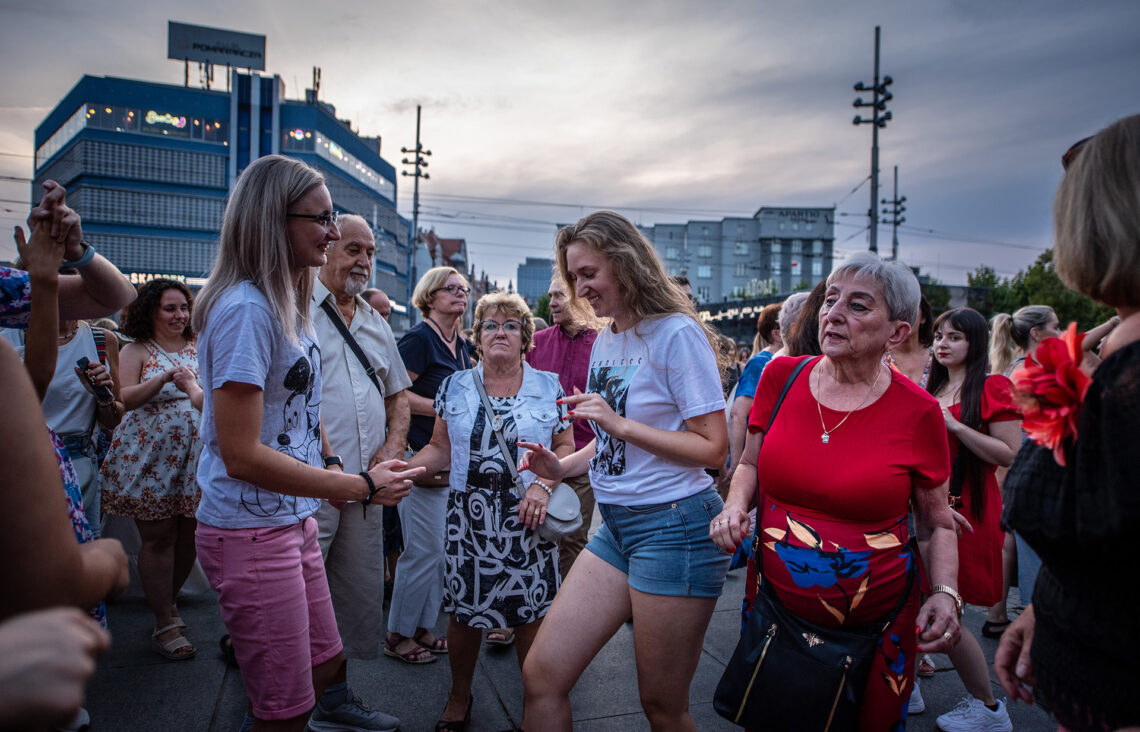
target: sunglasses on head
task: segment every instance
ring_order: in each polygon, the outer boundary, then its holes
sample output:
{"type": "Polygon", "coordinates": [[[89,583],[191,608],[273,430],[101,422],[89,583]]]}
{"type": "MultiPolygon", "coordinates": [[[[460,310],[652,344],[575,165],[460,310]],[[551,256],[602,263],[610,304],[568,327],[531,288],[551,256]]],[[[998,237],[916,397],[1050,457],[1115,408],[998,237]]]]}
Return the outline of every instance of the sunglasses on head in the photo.
{"type": "Polygon", "coordinates": [[[1083,147],[1088,141],[1092,139],[1092,135],[1078,141],[1071,146],[1063,155],[1061,159],[1062,165],[1064,170],[1067,170],[1072,162],[1083,147]]]}

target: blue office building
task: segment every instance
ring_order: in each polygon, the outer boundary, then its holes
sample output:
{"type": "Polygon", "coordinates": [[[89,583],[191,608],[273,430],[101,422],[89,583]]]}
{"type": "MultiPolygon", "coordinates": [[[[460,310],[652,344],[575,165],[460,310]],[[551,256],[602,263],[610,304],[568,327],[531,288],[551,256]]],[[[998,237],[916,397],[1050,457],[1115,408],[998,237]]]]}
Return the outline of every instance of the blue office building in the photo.
{"type": "Polygon", "coordinates": [[[402,312],[407,285],[409,222],[396,214],[396,171],[381,155],[380,138],[361,137],[335,115],[335,109],[308,91],[306,100],[285,100],[281,77],[233,70],[226,91],[84,75],[36,129],[33,199],[39,200],[42,180],[53,179],[68,188],[68,203],[82,215],[86,238],[136,283],[158,275],[173,276],[200,285],[213,264],[226,196],[240,172],[253,160],[263,155],[281,153],[301,159],[323,173],[337,211],[360,214],[372,224],[377,244],[373,284],[392,295],[395,312],[402,312]]]}

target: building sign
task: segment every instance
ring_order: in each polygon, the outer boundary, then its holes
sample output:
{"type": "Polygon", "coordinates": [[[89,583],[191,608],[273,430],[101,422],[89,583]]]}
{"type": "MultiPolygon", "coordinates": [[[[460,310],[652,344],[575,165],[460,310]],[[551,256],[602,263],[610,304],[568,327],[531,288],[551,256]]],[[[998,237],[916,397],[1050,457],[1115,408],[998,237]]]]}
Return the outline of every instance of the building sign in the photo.
{"type": "Polygon", "coordinates": [[[265,70],[266,42],[265,36],[168,21],[168,59],[231,65],[254,70],[265,70]]]}
{"type": "Polygon", "coordinates": [[[156,279],[169,279],[181,282],[192,288],[199,288],[204,286],[208,278],[187,276],[182,274],[164,273],[128,272],[126,274],[132,285],[141,285],[156,279]]]}
{"type": "Polygon", "coordinates": [[[151,110],[147,110],[142,116],[140,131],[144,133],[186,138],[191,138],[191,130],[187,127],[187,117],[151,110]]]}

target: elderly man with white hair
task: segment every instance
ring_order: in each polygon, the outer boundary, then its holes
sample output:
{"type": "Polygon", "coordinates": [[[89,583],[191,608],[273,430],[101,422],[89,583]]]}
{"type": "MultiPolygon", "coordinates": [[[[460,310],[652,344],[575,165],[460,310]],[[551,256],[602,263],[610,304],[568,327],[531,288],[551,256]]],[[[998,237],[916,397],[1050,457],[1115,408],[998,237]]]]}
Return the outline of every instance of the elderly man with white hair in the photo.
{"type": "MultiPolygon", "coordinates": [[[[322,419],[333,454],[325,456],[326,468],[357,474],[380,462],[403,457],[410,414],[406,389],[411,385],[388,323],[361,295],[370,279],[376,247],[371,229],[362,217],[344,214],[337,221],[341,236],[328,250],[326,264],[320,268],[312,299],[312,316],[321,347],[323,378],[322,419]]],[[[380,511],[366,513],[355,506],[324,502],[316,515],[333,605],[347,658],[371,659],[377,657],[381,640],[383,584],[383,529],[380,511]]],[[[342,729],[397,729],[400,721],[379,712],[372,712],[342,729]]],[[[325,694],[337,693],[337,679],[325,694]]]]}

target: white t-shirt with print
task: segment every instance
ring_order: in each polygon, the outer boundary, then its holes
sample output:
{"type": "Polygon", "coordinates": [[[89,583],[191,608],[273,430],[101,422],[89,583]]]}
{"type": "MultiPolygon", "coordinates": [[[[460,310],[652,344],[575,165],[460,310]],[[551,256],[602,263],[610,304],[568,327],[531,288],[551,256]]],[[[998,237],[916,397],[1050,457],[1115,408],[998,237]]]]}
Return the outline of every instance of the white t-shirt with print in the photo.
{"type": "Polygon", "coordinates": [[[314,333],[301,333],[299,344],[288,341],[261,290],[246,280],[222,293],[212,307],[198,341],[200,379],[205,392],[200,436],[204,440],[196,477],[203,493],[197,513],[197,520],[217,528],[234,529],[280,526],[296,523],[316,512],[321,499],[284,495],[228,476],[221,458],[213,410],[213,391],[228,382],[251,384],[263,390],[263,405],[260,442],[311,466],[322,467],[320,430],[321,354],[314,333]]]}
{"type": "MultiPolygon", "coordinates": [[[[726,408],[715,356],[702,328],[688,316],[676,314],[649,318],[618,334],[608,327],[599,332],[591,353],[587,391],[601,394],[618,415],[655,428],[674,431],[686,431],[684,420],[726,408]]],[[[712,478],[701,468],[676,462],[610,436],[596,424],[592,425],[597,437],[595,457],[591,459],[590,480],[598,502],[616,505],[646,505],[669,502],[693,495],[712,485],[712,478]]]]}

